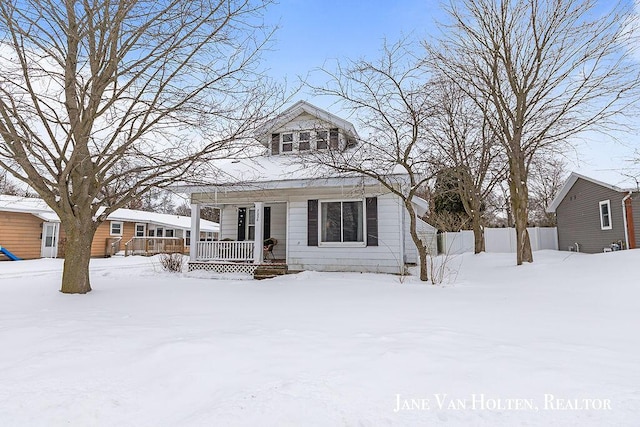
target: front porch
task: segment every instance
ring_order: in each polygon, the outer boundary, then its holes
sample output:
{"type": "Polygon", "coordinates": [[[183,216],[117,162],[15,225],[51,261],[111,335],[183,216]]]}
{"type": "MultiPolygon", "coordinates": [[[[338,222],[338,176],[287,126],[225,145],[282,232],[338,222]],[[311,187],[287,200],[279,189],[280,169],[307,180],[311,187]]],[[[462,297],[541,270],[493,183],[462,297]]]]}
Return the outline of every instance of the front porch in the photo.
{"type": "Polygon", "coordinates": [[[257,246],[255,241],[236,241],[225,240],[221,241],[205,241],[196,243],[196,261],[190,260],[189,265],[189,271],[198,270],[205,270],[223,273],[239,272],[243,273],[252,274],[258,266],[286,266],[286,261],[282,259],[269,258],[270,254],[264,250],[262,244],[258,250],[261,258],[257,263],[255,255],[257,246]]]}
{"type": "Polygon", "coordinates": [[[251,275],[256,279],[262,279],[276,277],[274,276],[288,274],[288,264],[281,262],[268,262],[261,264],[257,264],[242,262],[216,262],[212,261],[204,262],[190,262],[188,264],[188,271],[209,271],[220,274],[231,273],[238,273],[251,275]]]}
{"type": "MultiPolygon", "coordinates": [[[[279,274],[287,274],[286,250],[286,202],[263,202],[241,203],[216,203],[215,205],[220,211],[220,241],[192,241],[190,247],[188,271],[202,270],[220,273],[237,273],[250,274],[257,278],[272,277],[279,274]],[[269,251],[265,250],[265,239],[271,239],[277,242],[269,251]]],[[[192,219],[191,236],[200,236],[199,228],[200,204],[191,204],[192,219]]]]}

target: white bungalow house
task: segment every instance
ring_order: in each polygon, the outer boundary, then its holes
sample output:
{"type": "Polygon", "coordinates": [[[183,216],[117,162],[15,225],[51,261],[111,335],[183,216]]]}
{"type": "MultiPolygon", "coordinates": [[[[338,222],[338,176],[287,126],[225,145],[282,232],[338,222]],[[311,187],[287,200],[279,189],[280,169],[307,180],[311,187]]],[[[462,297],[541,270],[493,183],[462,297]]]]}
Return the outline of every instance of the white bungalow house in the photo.
{"type": "MultiPolygon", "coordinates": [[[[285,265],[291,270],[344,271],[398,273],[405,272],[405,265],[417,263],[417,250],[410,237],[408,214],[400,199],[374,180],[363,176],[318,176],[316,170],[305,163],[305,152],[331,148],[348,149],[358,140],[356,130],[351,123],[301,100],[289,108],[270,124],[257,138],[262,145],[263,155],[251,159],[239,160],[230,159],[217,165],[230,179],[215,185],[182,187],[183,191],[190,193],[192,218],[191,235],[198,235],[200,227],[199,212],[202,207],[209,206],[221,209],[220,241],[200,242],[191,246],[189,268],[227,272],[231,271],[254,272],[257,266],[266,263],[285,265]],[[271,253],[265,253],[263,244],[266,239],[277,241],[271,253]]],[[[418,218],[419,229],[432,254],[436,253],[436,229],[418,218]]],[[[414,203],[420,216],[426,212],[427,202],[416,197],[414,203]]]]}

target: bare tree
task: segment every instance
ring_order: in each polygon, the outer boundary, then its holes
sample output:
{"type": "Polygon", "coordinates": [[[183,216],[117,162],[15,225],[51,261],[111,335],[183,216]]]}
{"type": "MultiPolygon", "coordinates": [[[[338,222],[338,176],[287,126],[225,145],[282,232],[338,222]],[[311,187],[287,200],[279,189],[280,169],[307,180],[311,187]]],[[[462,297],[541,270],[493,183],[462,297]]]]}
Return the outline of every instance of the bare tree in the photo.
{"type": "Polygon", "coordinates": [[[350,61],[344,66],[338,63],[335,71],[322,70],[329,78],[328,85],[314,88],[318,94],[333,96],[358,119],[360,132],[369,135],[351,149],[330,149],[325,156],[318,151],[314,160],[337,171],[367,176],[372,178],[401,199],[408,213],[411,237],[418,250],[420,265],[420,280],[428,281],[427,261],[428,257],[426,243],[418,230],[418,217],[412,200],[426,183],[434,177],[429,145],[425,143],[423,128],[431,112],[426,74],[421,68],[419,60],[412,55],[405,40],[392,45],[384,45],[381,58],[375,62],[364,61],[350,61]]]}
{"type": "Polygon", "coordinates": [[[191,214],[191,209],[190,204],[188,201],[184,201],[184,202],[180,204],[175,208],[174,212],[176,215],[183,216],[190,216],[191,214]]]}
{"type": "Polygon", "coordinates": [[[638,43],[634,35],[633,2],[622,2],[607,13],[602,11],[603,3],[589,0],[452,0],[447,8],[450,20],[438,45],[427,47],[432,65],[442,72],[472,99],[483,112],[488,124],[502,146],[510,164],[508,178],[511,208],[515,223],[517,239],[517,264],[534,261],[526,228],[528,216],[528,178],[531,161],[539,150],[569,144],[569,139],[586,130],[593,129],[604,131],[636,102],[640,85],[637,62],[631,56],[638,43]]]}
{"type": "Polygon", "coordinates": [[[453,83],[444,79],[438,82],[438,90],[434,93],[438,113],[434,115],[427,128],[432,142],[438,149],[438,156],[448,174],[456,181],[455,190],[468,217],[474,234],[474,250],[476,254],[484,251],[484,220],[483,215],[487,201],[498,183],[504,179],[506,168],[505,160],[498,148],[498,143],[482,112],[470,98],[453,83]]]}
{"type": "Polygon", "coordinates": [[[273,94],[260,78],[258,56],[271,35],[260,19],[268,1],[234,0],[161,0],[155,1],[62,0],[4,0],[0,5],[0,164],[15,177],[31,186],[59,216],[67,239],[62,285],[62,293],[85,293],[90,291],[89,268],[90,246],[97,227],[111,212],[155,187],[163,187],[178,179],[188,180],[203,176],[200,166],[213,157],[223,156],[231,150],[229,144],[248,135],[259,120],[262,108],[273,94]]]}
{"type": "Polygon", "coordinates": [[[155,188],[129,201],[125,206],[126,208],[138,210],[168,214],[173,214],[176,207],[173,198],[173,193],[167,190],[159,188],[155,188]]]}
{"type": "Polygon", "coordinates": [[[541,153],[532,160],[530,170],[530,181],[529,188],[530,192],[529,207],[529,217],[530,223],[544,227],[554,227],[556,223],[555,213],[549,213],[546,210],[561,189],[565,181],[566,175],[566,164],[562,158],[552,153],[541,153]]]}
{"type": "MultiPolygon", "coordinates": [[[[220,222],[220,209],[212,207],[206,206],[200,209],[200,218],[203,219],[218,223],[220,222]]],[[[175,215],[186,216],[191,216],[191,208],[189,203],[186,201],[174,208],[173,212],[175,215]]]]}
{"type": "Polygon", "coordinates": [[[17,196],[25,193],[25,191],[22,191],[16,183],[11,180],[6,171],[2,170],[0,173],[0,194],[13,195],[17,196]]]}

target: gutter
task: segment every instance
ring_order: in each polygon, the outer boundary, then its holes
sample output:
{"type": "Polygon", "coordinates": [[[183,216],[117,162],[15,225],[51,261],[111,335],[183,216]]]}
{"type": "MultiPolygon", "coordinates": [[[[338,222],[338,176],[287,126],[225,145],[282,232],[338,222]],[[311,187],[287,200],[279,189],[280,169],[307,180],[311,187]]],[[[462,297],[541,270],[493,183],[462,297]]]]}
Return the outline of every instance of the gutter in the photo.
{"type": "MultiPolygon", "coordinates": [[[[625,240],[625,245],[626,249],[632,249],[630,246],[630,242],[628,216],[628,210],[627,201],[632,197],[632,191],[629,191],[627,195],[622,199],[623,223],[624,224],[625,240]]],[[[635,249],[635,236],[632,232],[632,242],[635,249]]]]}

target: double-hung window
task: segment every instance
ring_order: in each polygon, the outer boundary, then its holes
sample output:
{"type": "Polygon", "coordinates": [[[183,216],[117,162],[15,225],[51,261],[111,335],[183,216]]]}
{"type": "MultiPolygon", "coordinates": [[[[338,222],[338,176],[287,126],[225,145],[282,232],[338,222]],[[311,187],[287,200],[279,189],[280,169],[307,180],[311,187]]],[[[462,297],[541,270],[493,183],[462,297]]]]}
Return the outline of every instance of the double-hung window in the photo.
{"type": "Polygon", "coordinates": [[[247,223],[247,240],[251,241],[255,240],[255,217],[256,215],[255,208],[250,208],[249,210],[248,208],[247,223]]]}
{"type": "Polygon", "coordinates": [[[135,223],[135,237],[145,237],[146,225],[141,223],[137,223],[136,225],[135,223]]]}
{"type": "Polygon", "coordinates": [[[310,145],[311,133],[309,132],[300,132],[299,135],[299,151],[305,151],[310,149],[310,145]]]}
{"type": "Polygon", "coordinates": [[[612,229],[611,217],[611,213],[610,200],[607,200],[599,202],[599,208],[601,227],[602,230],[608,230],[612,229]]]}
{"type": "Polygon", "coordinates": [[[319,149],[325,149],[327,148],[328,132],[326,131],[317,131],[316,134],[316,148],[319,149]]]}
{"type": "Polygon", "coordinates": [[[119,221],[111,221],[110,224],[110,235],[121,236],[122,236],[123,232],[123,223],[119,221]]]}
{"type": "Polygon", "coordinates": [[[284,152],[292,152],[293,150],[293,133],[286,133],[282,134],[282,147],[281,151],[284,152]]]}
{"type": "Polygon", "coordinates": [[[364,244],[365,228],[364,211],[363,202],[361,201],[324,201],[320,202],[320,219],[319,223],[320,231],[320,243],[334,244],[338,243],[359,245],[364,244]]]}

